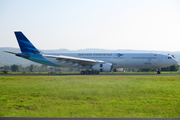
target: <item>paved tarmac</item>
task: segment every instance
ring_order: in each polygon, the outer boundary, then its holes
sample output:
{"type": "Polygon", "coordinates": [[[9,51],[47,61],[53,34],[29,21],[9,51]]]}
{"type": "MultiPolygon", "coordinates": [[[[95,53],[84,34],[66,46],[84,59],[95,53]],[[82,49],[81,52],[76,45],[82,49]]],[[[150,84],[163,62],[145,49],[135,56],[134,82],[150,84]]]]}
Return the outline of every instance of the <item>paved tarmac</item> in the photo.
{"type": "Polygon", "coordinates": [[[82,75],[77,73],[75,74],[0,74],[0,76],[180,76],[180,74],[88,74],[82,75]]]}

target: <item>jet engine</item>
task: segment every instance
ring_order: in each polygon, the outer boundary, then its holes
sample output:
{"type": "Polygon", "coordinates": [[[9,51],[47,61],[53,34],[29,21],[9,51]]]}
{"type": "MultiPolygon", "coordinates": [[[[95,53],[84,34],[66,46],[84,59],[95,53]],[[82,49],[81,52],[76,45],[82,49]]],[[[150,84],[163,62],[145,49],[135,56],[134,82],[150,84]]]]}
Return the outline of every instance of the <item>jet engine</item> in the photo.
{"type": "Polygon", "coordinates": [[[111,71],[113,67],[114,66],[110,63],[99,63],[101,64],[96,64],[92,66],[93,71],[104,72],[111,72],[111,71]]]}

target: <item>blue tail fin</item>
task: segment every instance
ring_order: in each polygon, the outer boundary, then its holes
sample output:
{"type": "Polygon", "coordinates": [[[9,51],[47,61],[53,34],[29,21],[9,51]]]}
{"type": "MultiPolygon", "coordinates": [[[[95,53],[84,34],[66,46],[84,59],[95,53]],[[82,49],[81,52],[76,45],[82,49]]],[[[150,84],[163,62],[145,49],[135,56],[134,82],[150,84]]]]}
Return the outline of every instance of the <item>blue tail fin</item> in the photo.
{"type": "Polygon", "coordinates": [[[33,45],[26,37],[22,32],[14,32],[18,42],[19,46],[21,50],[21,52],[36,53],[40,54],[38,53],[40,53],[33,45]]]}

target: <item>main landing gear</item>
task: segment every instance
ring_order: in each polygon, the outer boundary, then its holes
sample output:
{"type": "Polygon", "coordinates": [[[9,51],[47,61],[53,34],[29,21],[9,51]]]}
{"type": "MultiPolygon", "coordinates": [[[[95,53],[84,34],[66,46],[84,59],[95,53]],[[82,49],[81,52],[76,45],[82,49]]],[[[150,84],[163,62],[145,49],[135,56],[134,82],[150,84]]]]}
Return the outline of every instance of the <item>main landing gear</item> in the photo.
{"type": "Polygon", "coordinates": [[[87,71],[81,71],[81,74],[99,74],[99,71],[91,71],[85,70],[87,71]]]}
{"type": "Polygon", "coordinates": [[[157,74],[160,74],[161,73],[161,69],[159,69],[161,68],[157,69],[157,74]]]}

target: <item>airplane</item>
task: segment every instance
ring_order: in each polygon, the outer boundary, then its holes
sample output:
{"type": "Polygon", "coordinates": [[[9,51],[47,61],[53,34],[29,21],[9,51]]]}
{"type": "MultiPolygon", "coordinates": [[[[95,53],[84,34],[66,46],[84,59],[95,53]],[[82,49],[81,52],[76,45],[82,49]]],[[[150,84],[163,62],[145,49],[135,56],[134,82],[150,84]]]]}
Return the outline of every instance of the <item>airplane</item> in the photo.
{"type": "Polygon", "coordinates": [[[50,66],[61,67],[77,67],[82,69],[81,74],[99,74],[99,72],[110,72],[119,68],[142,68],[149,69],[153,68],[157,70],[157,74],[161,74],[161,68],[166,67],[168,67],[178,63],[178,61],[169,55],[158,54],[154,53],[44,53],[39,51],[26,37],[21,31],[16,31],[14,32],[20,48],[21,49],[21,53],[16,53],[8,51],[3,51],[9,53],[14,54],[17,56],[31,61],[50,66]]]}

